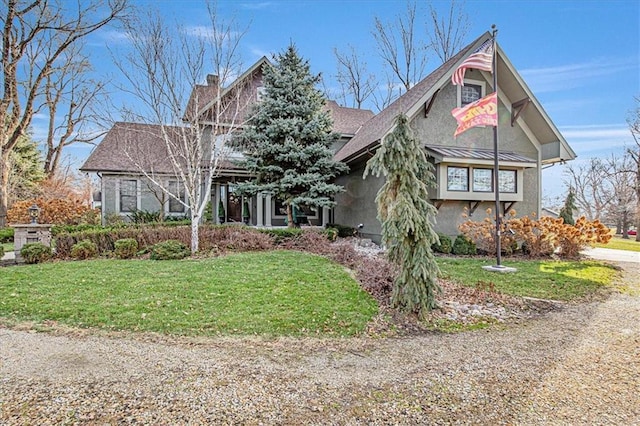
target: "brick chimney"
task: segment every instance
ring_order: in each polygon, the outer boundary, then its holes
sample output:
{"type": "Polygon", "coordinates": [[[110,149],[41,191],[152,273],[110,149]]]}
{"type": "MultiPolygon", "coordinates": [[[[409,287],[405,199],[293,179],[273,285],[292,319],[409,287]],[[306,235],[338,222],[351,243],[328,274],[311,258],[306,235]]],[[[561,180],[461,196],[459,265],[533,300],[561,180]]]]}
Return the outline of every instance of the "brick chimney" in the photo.
{"type": "Polygon", "coordinates": [[[209,74],[206,77],[207,85],[210,86],[217,87],[219,84],[219,78],[217,75],[209,74]]]}

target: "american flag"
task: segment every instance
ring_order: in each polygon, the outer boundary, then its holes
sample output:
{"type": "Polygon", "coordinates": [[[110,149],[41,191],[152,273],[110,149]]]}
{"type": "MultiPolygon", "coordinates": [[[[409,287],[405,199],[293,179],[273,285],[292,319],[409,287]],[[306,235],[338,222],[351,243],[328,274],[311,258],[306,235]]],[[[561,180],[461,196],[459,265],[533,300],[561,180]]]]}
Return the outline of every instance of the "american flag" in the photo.
{"type": "Polygon", "coordinates": [[[493,38],[486,41],[459,66],[452,75],[452,84],[464,86],[464,77],[465,73],[468,68],[473,68],[482,70],[492,72],[493,56],[493,38]]]}

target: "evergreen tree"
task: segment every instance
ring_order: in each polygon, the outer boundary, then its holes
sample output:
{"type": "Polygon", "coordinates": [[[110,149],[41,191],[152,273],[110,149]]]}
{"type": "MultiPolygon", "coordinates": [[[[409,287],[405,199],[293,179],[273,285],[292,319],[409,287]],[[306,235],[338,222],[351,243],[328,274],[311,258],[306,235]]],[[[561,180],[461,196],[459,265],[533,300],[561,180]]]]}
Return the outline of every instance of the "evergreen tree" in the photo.
{"type": "Polygon", "coordinates": [[[413,135],[406,116],[401,114],[396,121],[396,126],[392,133],[387,136],[376,153],[368,162],[364,174],[364,178],[370,173],[376,176],[384,175],[387,179],[377,194],[378,218],[382,224],[382,242],[387,248],[389,260],[399,266],[400,272],[395,280],[392,295],[392,305],[402,310],[416,313],[421,317],[436,306],[435,297],[441,290],[436,280],[439,271],[431,248],[432,244],[440,242],[433,228],[437,211],[429,202],[428,187],[435,187],[434,166],[428,162],[425,152],[413,135]]]}
{"type": "Polygon", "coordinates": [[[14,202],[22,200],[37,197],[39,190],[39,185],[46,177],[44,171],[42,157],[38,148],[38,144],[31,139],[31,134],[20,137],[10,153],[8,164],[10,168],[8,183],[9,192],[8,205],[11,206],[14,202]]]}
{"type": "Polygon", "coordinates": [[[299,56],[295,46],[291,45],[285,52],[275,56],[275,66],[264,66],[263,71],[264,92],[260,102],[256,103],[251,112],[247,125],[232,144],[243,148],[245,160],[240,164],[254,175],[254,180],[239,185],[239,190],[246,194],[255,194],[259,192],[267,192],[279,199],[287,206],[288,227],[294,227],[293,208],[297,206],[332,207],[336,204],[332,199],[334,195],[343,190],[341,186],[331,183],[335,177],[347,171],[347,166],[333,160],[332,145],[340,136],[332,132],[332,122],[327,111],[323,111],[325,99],[315,87],[321,76],[311,75],[308,62],[299,56]]]}
{"type": "Polygon", "coordinates": [[[576,225],[573,217],[573,213],[576,209],[575,200],[575,194],[572,187],[570,187],[564,204],[559,213],[559,217],[563,218],[565,224],[576,225]]]}

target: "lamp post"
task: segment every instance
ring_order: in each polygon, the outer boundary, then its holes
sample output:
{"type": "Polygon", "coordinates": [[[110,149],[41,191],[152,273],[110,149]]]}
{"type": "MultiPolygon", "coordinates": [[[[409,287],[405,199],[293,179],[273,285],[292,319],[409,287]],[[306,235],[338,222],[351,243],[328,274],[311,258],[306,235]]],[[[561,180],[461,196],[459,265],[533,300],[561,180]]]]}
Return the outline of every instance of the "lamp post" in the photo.
{"type": "Polygon", "coordinates": [[[28,208],[29,217],[31,218],[31,223],[33,224],[37,224],[37,220],[39,216],[40,210],[40,208],[35,204],[32,205],[32,206],[28,208]]]}

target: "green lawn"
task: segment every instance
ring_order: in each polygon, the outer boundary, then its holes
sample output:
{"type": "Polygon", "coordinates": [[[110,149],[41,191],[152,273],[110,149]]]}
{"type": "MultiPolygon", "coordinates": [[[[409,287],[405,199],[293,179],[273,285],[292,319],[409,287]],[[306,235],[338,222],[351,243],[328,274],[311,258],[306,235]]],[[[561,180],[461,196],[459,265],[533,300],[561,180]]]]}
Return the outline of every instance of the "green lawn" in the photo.
{"type": "MultiPolygon", "coordinates": [[[[279,336],[283,335],[352,336],[361,333],[370,319],[378,312],[377,304],[340,265],[314,255],[290,251],[269,251],[236,254],[210,259],[190,259],[179,261],[123,260],[103,260],[58,262],[2,268],[0,283],[0,317],[9,322],[32,321],[39,324],[52,320],[75,327],[92,327],[110,330],[147,331],[180,335],[248,335],[279,336]]],[[[481,266],[493,264],[491,259],[441,257],[437,259],[443,276],[468,286],[486,286],[492,283],[498,291],[514,295],[559,300],[579,299],[608,286],[616,273],[613,269],[597,262],[513,261],[506,259],[504,264],[518,268],[517,273],[502,274],[484,271],[481,266]]]]}
{"type": "Polygon", "coordinates": [[[14,249],[14,244],[12,243],[0,243],[0,244],[3,248],[5,253],[9,251],[13,251],[14,249]]]}
{"type": "Polygon", "coordinates": [[[51,320],[75,326],[122,330],[147,331],[184,335],[206,335],[229,334],[349,336],[359,333],[377,312],[377,304],[342,267],[321,257],[297,252],[273,251],[236,254],[213,259],[172,261],[126,260],[100,260],[50,263],[3,268],[0,286],[0,316],[11,320],[40,322],[51,320]]]}
{"type": "Polygon", "coordinates": [[[609,286],[616,272],[613,268],[595,261],[582,261],[578,262],[562,261],[512,261],[508,259],[502,261],[503,265],[517,268],[517,273],[497,273],[483,270],[482,266],[495,264],[495,260],[440,257],[438,261],[442,276],[468,286],[475,286],[479,283],[485,284],[493,283],[497,291],[513,295],[555,300],[569,300],[583,297],[609,286]]]}
{"type": "Polygon", "coordinates": [[[630,236],[630,239],[626,240],[619,237],[615,236],[606,244],[596,244],[596,247],[614,249],[630,251],[640,252],[640,242],[635,241],[635,236],[630,236]]]}

